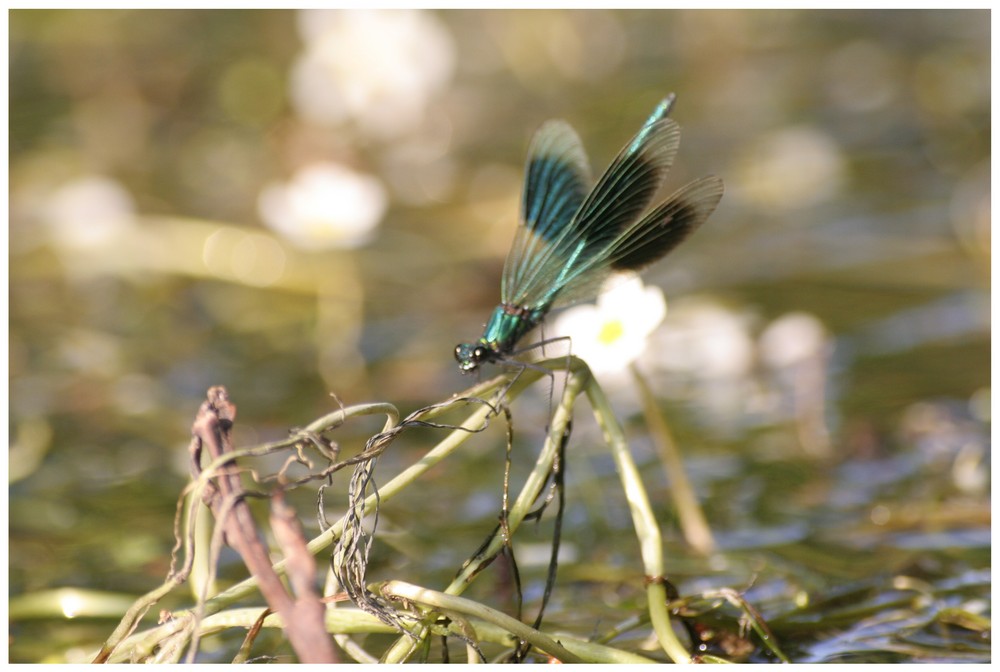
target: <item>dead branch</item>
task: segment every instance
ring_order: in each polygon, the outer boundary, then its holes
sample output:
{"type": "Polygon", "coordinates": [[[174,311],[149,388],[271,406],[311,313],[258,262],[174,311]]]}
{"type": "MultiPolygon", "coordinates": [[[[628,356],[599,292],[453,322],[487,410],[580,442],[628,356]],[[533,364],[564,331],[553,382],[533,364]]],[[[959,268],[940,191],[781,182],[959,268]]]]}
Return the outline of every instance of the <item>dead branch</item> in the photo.
{"type": "MultiPolygon", "coordinates": [[[[266,547],[259,536],[236,465],[235,461],[226,463],[204,493],[204,500],[223,529],[225,541],[239,553],[248,569],[255,578],[270,608],[284,619],[286,634],[300,661],[304,663],[338,662],[333,643],[324,626],[324,608],[313,587],[316,571],[315,563],[308,551],[297,520],[292,525],[288,518],[295,519],[294,513],[284,500],[282,491],[276,491],[274,520],[278,522],[275,532],[289,559],[290,577],[298,599],[289,594],[274,570],[266,547]]],[[[208,390],[207,399],[200,407],[192,428],[193,437],[190,448],[192,473],[196,478],[201,472],[201,458],[205,449],[213,460],[232,452],[231,432],[237,411],[224,387],[216,386],[208,390]]]]}

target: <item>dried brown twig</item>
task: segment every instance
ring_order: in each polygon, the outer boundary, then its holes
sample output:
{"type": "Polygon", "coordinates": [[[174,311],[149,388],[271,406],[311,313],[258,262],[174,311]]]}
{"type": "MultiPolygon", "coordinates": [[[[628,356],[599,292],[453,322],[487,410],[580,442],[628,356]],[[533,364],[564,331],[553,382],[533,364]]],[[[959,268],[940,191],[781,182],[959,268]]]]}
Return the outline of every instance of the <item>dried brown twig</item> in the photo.
{"type": "MultiPolygon", "coordinates": [[[[244,489],[235,463],[227,463],[204,491],[203,498],[223,530],[225,541],[237,551],[254,577],[271,610],[279,614],[284,621],[286,634],[300,661],[306,663],[336,662],[337,658],[333,643],[324,626],[325,608],[315,590],[316,564],[312,555],[308,552],[303,534],[293,509],[288,505],[280,488],[272,495],[271,526],[288,562],[288,573],[295,595],[289,594],[274,569],[267,549],[259,537],[256,522],[245,499],[248,494],[244,489]]],[[[237,409],[222,386],[208,389],[208,399],[201,405],[192,428],[193,437],[190,448],[192,472],[196,478],[201,472],[201,456],[206,449],[211,459],[217,459],[232,451],[231,432],[237,409]]]]}

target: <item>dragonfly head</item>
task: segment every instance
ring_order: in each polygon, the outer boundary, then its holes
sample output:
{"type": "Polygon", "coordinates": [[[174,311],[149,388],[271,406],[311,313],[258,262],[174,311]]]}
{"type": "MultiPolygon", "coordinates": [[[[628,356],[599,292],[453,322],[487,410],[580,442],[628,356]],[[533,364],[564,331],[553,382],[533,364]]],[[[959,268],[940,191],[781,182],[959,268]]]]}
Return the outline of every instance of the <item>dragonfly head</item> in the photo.
{"type": "Polygon", "coordinates": [[[460,344],[455,347],[455,357],[463,373],[468,373],[476,370],[480,364],[494,359],[496,353],[483,343],[479,342],[475,343],[464,343],[460,344]]]}

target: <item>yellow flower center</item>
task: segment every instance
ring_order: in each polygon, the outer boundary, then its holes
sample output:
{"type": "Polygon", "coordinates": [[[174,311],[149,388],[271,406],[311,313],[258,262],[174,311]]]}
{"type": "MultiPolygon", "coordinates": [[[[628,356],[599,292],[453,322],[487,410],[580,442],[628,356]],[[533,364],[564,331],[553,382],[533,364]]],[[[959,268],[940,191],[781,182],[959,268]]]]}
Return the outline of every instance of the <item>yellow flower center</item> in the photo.
{"type": "Polygon", "coordinates": [[[609,345],[621,338],[624,333],[624,328],[621,320],[612,320],[604,323],[601,328],[599,333],[596,339],[603,345],[609,345]]]}

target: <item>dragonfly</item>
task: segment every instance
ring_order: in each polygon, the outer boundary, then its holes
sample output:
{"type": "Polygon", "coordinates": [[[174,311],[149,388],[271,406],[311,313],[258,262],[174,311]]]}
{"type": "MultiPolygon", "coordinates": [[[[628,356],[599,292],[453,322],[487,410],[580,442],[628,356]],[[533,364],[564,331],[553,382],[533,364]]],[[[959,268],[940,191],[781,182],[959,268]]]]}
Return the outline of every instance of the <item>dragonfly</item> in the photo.
{"type": "Polygon", "coordinates": [[[669,253],[712,214],[724,194],[722,179],[708,175],[686,185],[644,215],[662,185],[679,149],[680,128],[669,116],[677,96],[670,94],[658,104],[640,129],[622,149],[592,189],[591,169],[580,139],[570,125],[560,120],[547,121],[537,130],[529,146],[518,228],[504,266],[501,284],[501,303],[495,308],[478,341],[456,345],[454,353],[461,372],[472,373],[485,363],[504,363],[512,357],[519,341],[541,322],[551,309],[592,298],[610,275],[639,271],[669,253]]]}

